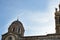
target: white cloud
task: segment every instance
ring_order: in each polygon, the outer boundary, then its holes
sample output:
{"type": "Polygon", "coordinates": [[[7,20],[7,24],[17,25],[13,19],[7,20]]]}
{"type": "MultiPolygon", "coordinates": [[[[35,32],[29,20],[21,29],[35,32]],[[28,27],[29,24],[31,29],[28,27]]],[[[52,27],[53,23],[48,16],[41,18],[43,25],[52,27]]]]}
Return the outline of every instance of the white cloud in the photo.
{"type": "MultiPolygon", "coordinates": [[[[52,33],[56,32],[55,31],[54,27],[55,29],[54,19],[54,10],[56,6],[57,8],[59,1],[60,0],[55,1],[57,0],[50,0],[50,4],[48,6],[47,12],[35,11],[35,12],[27,10],[19,10],[17,15],[16,16],[16,17],[19,16],[21,22],[22,21],[23,22],[25,30],[26,30],[25,35],[35,35],[35,34],[38,35],[45,34],[52,33]],[[20,13],[20,14],[19,15],[19,13],[20,13]],[[22,17],[24,18],[21,18],[22,17]],[[32,33],[33,34],[31,34],[31,33],[32,33]]],[[[11,23],[11,21],[7,22],[10,23],[5,26],[9,26],[11,23]]],[[[11,19],[12,21],[16,19],[15,17],[15,19],[11,19]]],[[[6,31],[7,31],[7,30],[6,29],[6,31]]]]}
{"type": "Polygon", "coordinates": [[[31,15],[27,15],[28,21],[29,19],[32,24],[34,21],[34,24],[37,23],[36,25],[32,25],[32,27],[30,27],[30,25],[25,28],[29,27],[30,28],[25,31],[27,31],[27,35],[33,35],[37,34],[35,35],[46,34],[51,33],[55,33],[55,23],[54,19],[55,21],[54,16],[55,8],[58,6],[59,0],[55,1],[57,0],[51,0],[47,10],[47,12],[38,12],[40,11],[36,12],[32,12],[34,13],[29,12],[30,14],[31,15]],[[28,32],[29,30],[33,32],[32,34],[28,34],[28,32]],[[42,22],[43,25],[41,25],[42,22]],[[38,24],[40,25],[37,25],[38,24]],[[47,32],[48,33],[46,33],[46,32],[47,32]]]}

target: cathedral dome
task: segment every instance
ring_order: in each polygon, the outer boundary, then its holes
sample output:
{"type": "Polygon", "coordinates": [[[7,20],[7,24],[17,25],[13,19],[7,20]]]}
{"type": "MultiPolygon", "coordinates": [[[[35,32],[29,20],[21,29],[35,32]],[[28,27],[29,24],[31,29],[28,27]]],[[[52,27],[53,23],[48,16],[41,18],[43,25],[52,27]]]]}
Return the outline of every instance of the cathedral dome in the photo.
{"type": "Polygon", "coordinates": [[[14,21],[13,21],[11,25],[9,27],[8,32],[10,32],[23,35],[24,33],[24,28],[22,23],[18,20],[14,21]]]}
{"type": "Polygon", "coordinates": [[[10,26],[9,28],[12,27],[19,27],[17,26],[23,27],[23,24],[18,20],[14,21],[13,21],[10,26]]]}

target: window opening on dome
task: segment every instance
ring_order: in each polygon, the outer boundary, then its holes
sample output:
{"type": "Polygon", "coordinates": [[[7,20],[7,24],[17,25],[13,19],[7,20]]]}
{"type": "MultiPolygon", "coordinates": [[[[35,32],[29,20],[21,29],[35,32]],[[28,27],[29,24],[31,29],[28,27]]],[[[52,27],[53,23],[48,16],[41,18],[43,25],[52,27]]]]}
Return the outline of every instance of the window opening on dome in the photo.
{"type": "Polygon", "coordinates": [[[12,40],[12,37],[9,37],[8,40],[12,40]]]}
{"type": "Polygon", "coordinates": [[[13,28],[13,33],[15,30],[15,28],[13,28]]]}

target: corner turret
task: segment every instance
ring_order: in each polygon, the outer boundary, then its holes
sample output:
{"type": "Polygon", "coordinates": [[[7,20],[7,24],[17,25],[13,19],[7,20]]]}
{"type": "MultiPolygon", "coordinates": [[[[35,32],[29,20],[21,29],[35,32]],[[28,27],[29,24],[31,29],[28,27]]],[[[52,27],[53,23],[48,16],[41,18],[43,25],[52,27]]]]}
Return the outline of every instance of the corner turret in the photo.
{"type": "Polygon", "coordinates": [[[59,6],[59,11],[56,7],[55,10],[55,22],[56,30],[56,34],[60,34],[60,3],[59,6]]]}

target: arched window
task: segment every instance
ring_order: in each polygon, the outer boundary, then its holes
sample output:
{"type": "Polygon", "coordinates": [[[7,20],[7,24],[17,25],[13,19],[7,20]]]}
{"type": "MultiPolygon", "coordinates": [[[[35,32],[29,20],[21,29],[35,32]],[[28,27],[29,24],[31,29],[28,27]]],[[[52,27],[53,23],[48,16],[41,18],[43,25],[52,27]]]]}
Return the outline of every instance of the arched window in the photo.
{"type": "Polygon", "coordinates": [[[15,30],[15,28],[13,28],[13,33],[15,30]]]}
{"type": "Polygon", "coordinates": [[[15,28],[12,28],[13,33],[15,30],[15,28]]]}
{"type": "Polygon", "coordinates": [[[12,40],[12,37],[9,37],[8,40],[12,40]]]}

